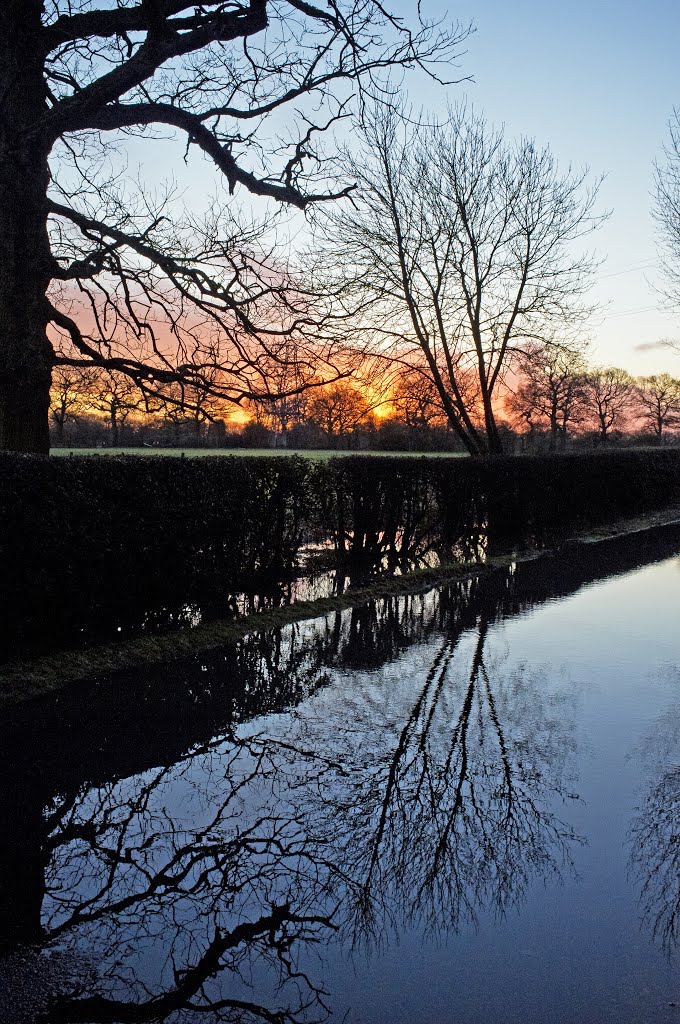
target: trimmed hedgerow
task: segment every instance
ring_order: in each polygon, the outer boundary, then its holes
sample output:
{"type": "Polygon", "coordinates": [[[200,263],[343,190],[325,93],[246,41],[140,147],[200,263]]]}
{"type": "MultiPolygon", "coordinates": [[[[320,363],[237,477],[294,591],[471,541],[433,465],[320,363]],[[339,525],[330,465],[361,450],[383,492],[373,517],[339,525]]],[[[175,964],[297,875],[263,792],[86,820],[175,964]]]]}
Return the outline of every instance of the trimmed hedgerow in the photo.
{"type": "Polygon", "coordinates": [[[542,544],[568,530],[600,524],[618,517],[633,516],[680,501],[680,449],[640,450],[547,456],[509,456],[490,459],[394,458],[352,456],[329,461],[316,507],[325,509],[326,521],[340,549],[357,555],[381,544],[384,551],[395,536],[407,542],[421,530],[435,535],[442,551],[453,550],[464,540],[483,533],[497,551],[515,543],[542,544]]]}
{"type": "Polygon", "coordinates": [[[122,632],[138,622],[141,608],[162,618],[190,617],[192,605],[210,609],[211,614],[226,614],[229,593],[247,588],[255,581],[284,578],[290,573],[303,536],[314,490],[310,485],[312,469],[308,462],[294,458],[277,460],[239,459],[47,458],[3,455],[0,459],[0,572],[5,621],[14,621],[18,630],[39,644],[41,632],[48,647],[70,621],[88,620],[88,632],[98,639],[97,618],[114,621],[122,632]]]}
{"type": "Polygon", "coordinates": [[[547,542],[565,532],[680,502],[680,449],[603,452],[549,457],[507,457],[488,459],[352,456],[315,464],[300,458],[204,458],[76,457],[55,459],[0,454],[0,599],[6,639],[5,656],[21,648],[52,648],[82,638],[96,640],[145,628],[168,628],[191,621],[193,613],[212,618],[229,614],[229,597],[238,591],[261,592],[292,575],[301,544],[313,539],[331,541],[337,557],[375,567],[406,567],[425,552],[435,552],[440,562],[457,557],[475,557],[481,537],[489,550],[547,542]]]}

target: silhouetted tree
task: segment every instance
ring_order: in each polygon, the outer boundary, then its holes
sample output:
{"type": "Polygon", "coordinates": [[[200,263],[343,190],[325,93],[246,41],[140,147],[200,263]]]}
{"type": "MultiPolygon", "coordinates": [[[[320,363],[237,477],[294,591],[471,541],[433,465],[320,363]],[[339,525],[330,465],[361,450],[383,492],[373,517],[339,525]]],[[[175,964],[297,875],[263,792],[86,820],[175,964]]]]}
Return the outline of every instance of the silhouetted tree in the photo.
{"type": "Polygon", "coordinates": [[[310,396],[321,383],[314,368],[306,364],[304,358],[290,341],[285,340],[270,360],[264,359],[259,364],[261,379],[261,395],[250,402],[256,422],[280,437],[281,447],[287,447],[289,430],[305,421],[310,396]]]}
{"type": "Polygon", "coordinates": [[[198,445],[202,443],[209,424],[228,416],[230,404],[219,397],[219,393],[224,374],[218,367],[219,352],[214,351],[215,362],[213,366],[207,366],[202,373],[203,379],[201,383],[184,382],[172,384],[164,389],[162,397],[155,400],[153,411],[162,413],[165,420],[173,425],[177,441],[184,435],[188,435],[189,444],[198,445]]]}
{"type": "Polygon", "coordinates": [[[324,261],[332,261],[354,285],[361,307],[361,336],[365,338],[369,323],[380,352],[389,344],[397,356],[417,354],[422,359],[453,429],[470,452],[500,452],[502,445],[493,405],[512,351],[537,338],[553,338],[558,330],[580,323],[588,311],[582,302],[594,265],[590,257],[576,255],[575,244],[599,223],[593,211],[598,187],[586,188],[586,173],[560,172],[552,154],[528,139],[512,144],[480,116],[464,108],[453,112],[443,128],[413,127],[407,118],[391,109],[379,109],[363,131],[363,148],[359,156],[347,155],[347,169],[358,181],[358,193],[326,215],[324,261]],[[482,427],[474,416],[478,404],[482,427]]]}
{"type": "MultiPolygon", "coordinates": [[[[531,878],[557,876],[570,864],[570,847],[579,839],[573,828],[548,809],[556,796],[566,802],[574,798],[567,781],[567,766],[573,743],[568,707],[553,715],[550,696],[538,697],[542,684],[521,669],[505,676],[496,660],[485,657],[489,621],[483,618],[471,637],[459,627],[450,637],[436,638],[416,671],[409,671],[406,691],[394,680],[387,704],[384,686],[354,687],[317,718],[313,705],[300,715],[292,740],[305,748],[322,749],[330,764],[326,785],[320,789],[313,821],[334,820],[333,852],[352,885],[342,905],[355,936],[377,941],[391,926],[420,919],[434,931],[456,929],[489,907],[501,914],[522,900],[531,878]]],[[[377,644],[363,641],[369,659],[377,644]]]]}
{"type": "Polygon", "coordinates": [[[654,436],[660,443],[666,434],[680,423],[680,381],[666,373],[638,378],[636,392],[637,402],[643,422],[651,429],[654,436]]]}
{"type": "Polygon", "coordinates": [[[426,369],[412,368],[399,374],[393,394],[392,403],[397,414],[409,428],[425,428],[446,423],[446,416],[436,387],[426,369]]]}
{"type": "Polygon", "coordinates": [[[640,886],[640,900],[643,922],[650,927],[654,938],[660,941],[666,953],[670,956],[680,942],[680,825],[678,814],[680,803],[680,707],[675,703],[654,724],[641,748],[641,769],[648,789],[632,820],[629,832],[631,866],[640,886]]]}
{"type": "Polygon", "coordinates": [[[79,368],[64,366],[59,366],[54,369],[52,376],[50,407],[51,419],[56,429],[56,433],[59,443],[63,443],[66,422],[75,421],[77,413],[86,410],[88,403],[88,383],[87,374],[79,368]]]}
{"type": "Polygon", "coordinates": [[[223,737],[196,749],[173,765],[127,781],[110,783],[74,795],[55,810],[46,852],[49,857],[43,910],[45,939],[64,941],[70,935],[88,943],[100,962],[97,982],[79,994],[56,1000],[47,1018],[54,1022],[158,1021],[177,1011],[211,1012],[221,1021],[293,1022],[324,1017],[323,991],[296,970],[296,947],[319,940],[334,927],[319,872],[325,870],[314,842],[305,847],[298,817],[292,807],[278,806],[274,790],[290,754],[265,741],[223,737]],[[278,982],[270,1005],[261,989],[257,999],[239,979],[251,970],[273,970],[278,982]],[[139,968],[140,953],[162,938],[167,958],[150,982],[139,968]],[[185,814],[172,813],[171,793],[183,792],[188,803],[197,794],[205,810],[196,809],[188,829],[185,814]],[[248,798],[258,804],[255,814],[248,807],[248,798]]]}
{"type": "Polygon", "coordinates": [[[641,882],[641,898],[644,921],[650,925],[654,938],[658,938],[668,953],[673,952],[680,938],[680,830],[678,826],[678,808],[680,804],[680,767],[669,767],[651,788],[642,807],[635,816],[631,827],[632,851],[632,863],[641,882]]]}
{"type": "Polygon", "coordinates": [[[584,381],[584,394],[587,412],[594,422],[601,441],[606,444],[612,431],[618,431],[624,428],[631,413],[635,397],[634,380],[627,371],[613,367],[587,370],[584,381]]]}
{"type": "Polygon", "coordinates": [[[105,416],[110,430],[110,443],[112,447],[118,447],[120,442],[120,432],[130,415],[144,408],[144,398],[132,380],[126,375],[101,368],[87,372],[87,394],[86,403],[87,407],[105,416]]]}
{"type": "Polygon", "coordinates": [[[171,189],[154,197],[123,178],[124,160],[114,146],[131,135],[151,139],[158,128],[196,149],[216,167],[227,189],[301,208],[349,191],[352,185],[330,181],[330,166],[322,160],[314,141],[333,121],[349,115],[356,92],[391,95],[385,77],[390,68],[418,67],[434,74],[455,52],[466,32],[419,20],[410,28],[375,0],[343,0],[326,8],[298,0],[203,0],[119,0],[114,4],[92,0],[8,0],[3,4],[0,65],[0,449],[47,452],[50,375],[54,364],[105,366],[154,394],[173,383],[205,385],[203,370],[214,362],[201,348],[207,336],[220,340],[220,364],[228,371],[219,392],[237,404],[258,394],[255,368],[269,336],[294,335],[320,365],[324,355],[315,350],[319,321],[310,311],[310,301],[272,255],[259,227],[237,224],[221,200],[194,218],[177,212],[171,189]]]}
{"type": "Polygon", "coordinates": [[[507,399],[507,407],[514,416],[517,424],[532,431],[537,428],[549,430],[550,449],[554,450],[566,441],[570,426],[580,421],[585,414],[586,398],[586,364],[582,350],[565,346],[533,344],[527,347],[518,360],[517,383],[507,399]]]}
{"type": "Polygon", "coordinates": [[[349,383],[341,381],[315,392],[308,402],[307,411],[308,420],[320,428],[329,440],[349,434],[368,418],[371,410],[368,402],[362,393],[349,383]]]}

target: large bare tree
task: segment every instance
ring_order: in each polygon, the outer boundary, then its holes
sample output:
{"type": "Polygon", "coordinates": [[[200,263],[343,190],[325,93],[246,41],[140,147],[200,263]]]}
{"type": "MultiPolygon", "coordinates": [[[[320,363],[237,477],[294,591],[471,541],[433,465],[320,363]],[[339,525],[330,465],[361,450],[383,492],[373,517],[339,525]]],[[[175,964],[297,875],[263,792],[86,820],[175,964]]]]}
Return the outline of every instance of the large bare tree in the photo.
{"type": "MultiPolygon", "coordinates": [[[[152,395],[173,383],[198,385],[217,368],[201,347],[207,335],[212,353],[218,340],[222,395],[236,403],[257,395],[257,361],[283,333],[303,340],[314,334],[309,296],[301,295],[261,241],[261,232],[223,219],[227,192],[237,191],[299,208],[345,192],[351,185],[331,180],[316,144],[326,127],[351,113],[356,96],[386,95],[388,69],[418,66],[436,76],[438,64],[447,64],[466,31],[420,20],[408,27],[376,0],[334,0],[321,6],[294,0],[4,0],[0,24],[0,449],[47,452],[50,375],[54,364],[96,364],[126,375],[152,395]],[[186,155],[198,152],[219,172],[226,197],[204,216],[179,217],[170,191],[151,198],[153,189],[131,187],[122,174],[129,139],[145,138],[149,166],[159,160],[153,141],[163,131],[186,155]]],[[[310,363],[325,359],[324,350],[310,354],[310,363]]]]}
{"type": "Polygon", "coordinates": [[[66,425],[69,421],[76,421],[78,414],[83,412],[87,407],[88,385],[86,373],[80,369],[67,366],[61,366],[56,368],[52,378],[51,405],[50,410],[51,418],[60,445],[63,444],[66,425]]]}
{"type": "Polygon", "coordinates": [[[579,251],[579,241],[599,223],[595,211],[597,184],[588,187],[586,172],[560,171],[552,154],[526,139],[513,144],[466,106],[452,112],[446,124],[435,128],[411,124],[405,112],[381,107],[366,126],[360,155],[347,154],[348,170],[359,182],[359,191],[325,218],[327,249],[363,298],[362,331],[370,326],[380,348],[407,362],[423,358],[450,424],[471,454],[501,451],[494,404],[511,353],[531,341],[548,339],[581,323],[589,312],[583,300],[595,261],[579,251]],[[472,412],[481,408],[481,428],[472,412]]]}
{"type": "Polygon", "coordinates": [[[396,413],[410,429],[427,428],[431,426],[439,426],[446,421],[438,392],[426,368],[413,367],[404,370],[400,373],[393,391],[392,404],[396,413]]]}
{"type": "Polygon", "coordinates": [[[307,413],[308,421],[319,427],[326,435],[329,440],[346,435],[355,429],[369,418],[372,409],[362,392],[347,382],[340,381],[316,392],[309,402],[307,413]]]}

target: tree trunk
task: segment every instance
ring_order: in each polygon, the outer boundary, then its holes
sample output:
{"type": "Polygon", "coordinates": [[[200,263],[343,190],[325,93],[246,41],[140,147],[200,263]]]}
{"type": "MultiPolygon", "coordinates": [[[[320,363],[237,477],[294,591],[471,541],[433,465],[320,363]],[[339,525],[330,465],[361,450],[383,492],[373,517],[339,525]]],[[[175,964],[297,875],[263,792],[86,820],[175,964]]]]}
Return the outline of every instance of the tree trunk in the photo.
{"type": "Polygon", "coordinates": [[[110,412],[111,443],[111,447],[117,448],[119,443],[119,429],[117,411],[116,405],[112,404],[110,412]]]}
{"type": "Polygon", "coordinates": [[[491,397],[484,388],[483,395],[483,402],[485,422],[485,427],[487,438],[488,451],[490,455],[502,454],[503,449],[501,439],[498,430],[493,409],[491,397]]]}
{"type": "Polygon", "coordinates": [[[0,955],[19,946],[39,943],[43,937],[41,914],[45,891],[45,871],[49,858],[44,851],[47,838],[47,829],[43,812],[44,804],[35,801],[32,786],[27,794],[25,776],[19,781],[9,772],[3,775],[3,788],[0,794],[0,826],[4,840],[0,849],[0,955]]]}
{"type": "Polygon", "coordinates": [[[0,47],[0,449],[40,453],[49,453],[49,396],[53,352],[46,333],[49,317],[46,293],[52,274],[52,261],[47,233],[48,142],[39,127],[47,109],[41,56],[36,42],[40,33],[40,0],[5,0],[0,47]]]}
{"type": "Polygon", "coordinates": [[[53,409],[52,414],[52,419],[56,427],[57,433],[57,442],[59,447],[62,447],[64,442],[66,412],[63,401],[58,408],[53,409]]]}

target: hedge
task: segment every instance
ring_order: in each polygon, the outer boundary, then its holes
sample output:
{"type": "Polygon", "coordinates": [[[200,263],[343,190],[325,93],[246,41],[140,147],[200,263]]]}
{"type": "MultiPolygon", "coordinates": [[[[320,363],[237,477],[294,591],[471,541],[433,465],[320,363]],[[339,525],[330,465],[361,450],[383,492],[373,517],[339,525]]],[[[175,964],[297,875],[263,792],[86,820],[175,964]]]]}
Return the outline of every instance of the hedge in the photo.
{"type": "Polygon", "coordinates": [[[680,502],[680,449],[658,449],[553,456],[482,459],[352,456],[315,464],[301,458],[219,457],[212,458],[76,457],[55,459],[0,453],[0,606],[6,639],[0,658],[27,648],[44,649],[103,639],[120,632],[170,628],[200,617],[228,616],[234,593],[270,591],[293,574],[301,546],[313,542],[326,544],[336,558],[363,566],[364,570],[406,568],[433,553],[439,561],[479,556],[481,549],[544,544],[566,532],[680,502]]]}

